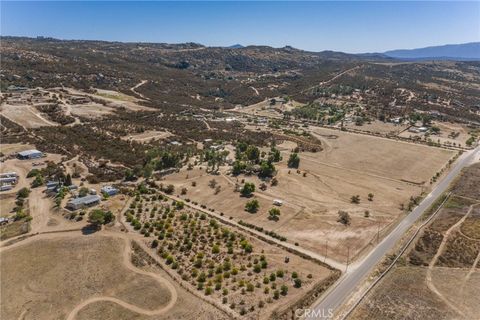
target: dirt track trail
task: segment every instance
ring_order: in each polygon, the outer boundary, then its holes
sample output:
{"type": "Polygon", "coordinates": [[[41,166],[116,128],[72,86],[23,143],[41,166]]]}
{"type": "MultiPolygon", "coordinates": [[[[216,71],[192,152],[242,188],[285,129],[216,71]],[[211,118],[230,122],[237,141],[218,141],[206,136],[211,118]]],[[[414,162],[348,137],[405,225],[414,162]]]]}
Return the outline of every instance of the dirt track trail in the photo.
{"type": "Polygon", "coordinates": [[[426,279],[427,287],[434,293],[452,309],[465,318],[466,316],[460,308],[456,306],[450,301],[437,289],[432,280],[432,272],[435,265],[442,253],[447,243],[449,237],[451,233],[459,228],[470,214],[473,210],[475,206],[480,204],[474,204],[470,206],[470,207],[467,213],[456,223],[452,226],[446,231],[442,241],[435,255],[432,259],[429,265],[427,270],[426,279]]]}
{"type": "Polygon", "coordinates": [[[178,298],[177,292],[174,286],[166,279],[157,274],[149,272],[139,269],[132,264],[131,259],[131,241],[126,235],[115,233],[106,233],[106,235],[110,235],[114,237],[119,237],[125,239],[125,245],[123,255],[123,261],[126,267],[133,272],[151,277],[161,285],[167,287],[171,295],[171,299],[167,305],[154,310],[150,310],[139,307],[114,297],[108,296],[96,296],[83,301],[74,308],[67,317],[67,320],[74,320],[80,310],[90,304],[98,302],[113,302],[129,310],[140,314],[149,316],[165,314],[167,312],[174,306],[178,298]]]}
{"type": "Polygon", "coordinates": [[[358,65],[354,67],[343,71],[337,74],[331,78],[325,81],[321,82],[317,85],[311,87],[302,91],[302,93],[306,92],[317,87],[319,87],[328,84],[342,76],[363,66],[359,65],[358,65]]]}
{"type": "Polygon", "coordinates": [[[136,89],[145,84],[149,81],[147,80],[141,80],[141,82],[132,87],[130,90],[134,93],[139,96],[143,99],[147,100],[151,100],[150,99],[137,91],[136,90],[136,89]]]}
{"type": "Polygon", "coordinates": [[[46,227],[49,219],[49,215],[51,208],[51,201],[44,195],[40,189],[37,188],[32,190],[28,201],[29,205],[30,215],[32,216],[31,227],[30,233],[36,233],[42,231],[43,228],[46,227]]]}

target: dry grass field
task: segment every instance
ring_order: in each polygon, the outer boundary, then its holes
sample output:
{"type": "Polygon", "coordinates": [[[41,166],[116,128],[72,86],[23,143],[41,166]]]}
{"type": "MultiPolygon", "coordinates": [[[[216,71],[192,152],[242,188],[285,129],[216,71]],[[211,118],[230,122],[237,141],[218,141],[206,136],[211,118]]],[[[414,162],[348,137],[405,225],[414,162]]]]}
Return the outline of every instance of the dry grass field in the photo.
{"type": "Polygon", "coordinates": [[[429,290],[425,283],[426,269],[413,267],[400,267],[395,269],[383,280],[381,285],[368,295],[362,303],[348,319],[373,319],[410,320],[423,319],[427,320],[448,319],[455,319],[457,315],[452,311],[448,307],[444,302],[429,290]]]}
{"type": "Polygon", "coordinates": [[[10,120],[26,128],[37,128],[43,126],[52,126],[57,125],[57,123],[50,121],[41,115],[41,114],[36,108],[31,105],[23,104],[19,105],[3,104],[0,107],[1,114],[10,120]]]}
{"type": "MultiPolygon", "coordinates": [[[[125,244],[122,240],[93,235],[82,237],[78,235],[74,238],[53,237],[49,239],[32,241],[23,245],[1,252],[1,266],[2,280],[1,284],[2,298],[1,310],[2,319],[66,319],[70,312],[79,304],[89,298],[105,296],[114,297],[133,305],[150,310],[168,305],[172,294],[168,289],[147,275],[137,274],[126,267],[123,261],[123,253],[125,244]]],[[[103,316],[97,315],[94,319],[104,319],[103,316]]]]}
{"type": "Polygon", "coordinates": [[[298,242],[300,246],[323,254],[327,245],[327,255],[339,261],[346,261],[350,251],[350,259],[358,254],[370,243],[375,241],[378,233],[392,225],[403,213],[401,205],[407,206],[411,196],[419,196],[422,191],[428,190],[430,178],[443,168],[455,153],[452,151],[369,136],[347,133],[337,130],[313,128],[314,135],[321,140],[324,151],[313,153],[306,152],[300,153],[300,171],[287,168],[287,160],[291,151],[295,146],[291,141],[278,145],[284,159],[276,165],[278,186],[268,186],[264,191],[258,189],[262,182],[258,177],[242,175],[235,177],[226,174],[224,169],[219,175],[208,174],[204,169],[182,170],[166,177],[161,181],[164,185],[173,184],[178,195],[182,188],[187,188],[187,194],[182,197],[214,209],[238,220],[242,220],[275,232],[286,237],[291,242],[298,242]],[[260,208],[256,214],[247,213],[244,209],[246,202],[250,200],[234,192],[236,184],[242,185],[242,181],[253,182],[257,187],[254,196],[260,203],[260,208]],[[280,220],[276,222],[268,219],[268,210],[273,207],[273,199],[282,199],[280,220]],[[352,218],[350,226],[345,226],[338,222],[338,210],[347,211],[352,218]],[[353,195],[360,195],[360,204],[350,203],[353,195]],[[221,189],[210,188],[209,183],[213,178],[221,189]],[[367,201],[369,192],[374,195],[373,201],[367,201]],[[369,217],[365,217],[365,211],[369,211],[369,217]]]}
{"type": "MultiPolygon", "coordinates": [[[[76,320],[90,320],[94,319],[109,320],[157,320],[162,319],[173,320],[177,319],[194,320],[208,320],[212,319],[225,320],[230,319],[228,315],[215,307],[199,298],[186,290],[176,282],[172,280],[172,284],[178,294],[177,301],[171,309],[167,313],[160,316],[151,316],[139,314],[124,308],[114,303],[105,301],[91,304],[80,310],[77,316],[76,320]]],[[[141,262],[136,264],[137,267],[147,272],[152,272],[169,279],[169,275],[161,268],[153,264],[150,264],[142,259],[142,253],[135,250],[132,254],[132,259],[141,262]]]]}

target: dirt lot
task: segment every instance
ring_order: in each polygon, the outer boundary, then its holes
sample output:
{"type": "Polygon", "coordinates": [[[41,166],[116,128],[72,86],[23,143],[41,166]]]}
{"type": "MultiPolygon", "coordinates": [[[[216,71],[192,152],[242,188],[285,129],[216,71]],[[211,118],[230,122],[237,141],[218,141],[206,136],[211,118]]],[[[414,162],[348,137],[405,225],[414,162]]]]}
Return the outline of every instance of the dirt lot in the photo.
{"type": "Polygon", "coordinates": [[[206,173],[204,169],[184,170],[166,177],[162,184],[173,184],[176,188],[176,194],[180,193],[181,188],[187,188],[187,194],[183,197],[207,206],[234,218],[274,231],[305,248],[324,254],[327,246],[327,255],[342,262],[347,261],[347,253],[350,252],[350,259],[358,254],[368,244],[376,241],[377,235],[390,226],[403,214],[400,205],[406,206],[411,196],[418,196],[423,190],[428,190],[428,182],[433,175],[443,167],[454,153],[446,150],[333,130],[314,128],[317,137],[321,139],[326,151],[314,153],[305,152],[300,154],[300,174],[294,169],[288,169],[286,163],[290,153],[296,144],[289,142],[278,145],[284,160],[276,164],[278,185],[269,187],[264,191],[258,190],[262,181],[255,176],[242,176],[235,177],[225,174],[225,168],[220,175],[214,176],[206,173]],[[254,197],[260,202],[260,208],[256,214],[250,214],[244,210],[245,204],[251,199],[240,197],[239,193],[234,192],[236,183],[241,185],[243,180],[253,182],[257,187],[254,197]],[[276,222],[268,219],[268,212],[275,198],[283,201],[280,220],[276,222]],[[347,211],[352,218],[351,226],[346,227],[337,222],[339,209],[347,211]],[[215,189],[207,185],[214,178],[221,190],[217,194],[215,189]],[[353,195],[360,195],[360,204],[350,203],[353,195]],[[367,200],[369,192],[374,194],[373,202],[367,200]],[[365,217],[365,210],[369,210],[369,217],[365,217]]]}
{"type": "Polygon", "coordinates": [[[26,104],[13,105],[7,104],[1,104],[0,109],[1,114],[10,120],[26,128],[37,128],[43,126],[53,126],[58,124],[48,120],[44,117],[41,114],[34,106],[26,104]]]}
{"type": "Polygon", "coordinates": [[[144,309],[154,309],[167,306],[173,294],[164,286],[145,275],[133,272],[125,266],[123,261],[124,242],[117,239],[93,235],[81,237],[80,235],[74,238],[51,237],[53,239],[32,241],[26,244],[9,249],[1,253],[2,262],[1,269],[3,279],[1,283],[2,295],[1,313],[3,319],[65,319],[74,307],[89,298],[105,296],[114,297],[144,309]]]}
{"type": "Polygon", "coordinates": [[[142,142],[147,142],[151,140],[161,140],[170,137],[172,134],[170,132],[162,131],[146,131],[141,133],[122,137],[122,139],[132,141],[142,142]]]}

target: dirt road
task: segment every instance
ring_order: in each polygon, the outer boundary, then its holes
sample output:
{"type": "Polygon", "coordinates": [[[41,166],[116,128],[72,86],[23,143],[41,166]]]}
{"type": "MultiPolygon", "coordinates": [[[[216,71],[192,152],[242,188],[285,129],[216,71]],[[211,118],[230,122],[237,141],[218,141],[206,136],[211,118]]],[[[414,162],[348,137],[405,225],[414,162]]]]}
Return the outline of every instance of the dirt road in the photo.
{"type": "Polygon", "coordinates": [[[132,92],[139,96],[143,99],[147,100],[151,100],[150,99],[137,91],[136,90],[136,89],[145,84],[149,81],[147,80],[140,80],[142,81],[131,88],[130,89],[132,92]]]}

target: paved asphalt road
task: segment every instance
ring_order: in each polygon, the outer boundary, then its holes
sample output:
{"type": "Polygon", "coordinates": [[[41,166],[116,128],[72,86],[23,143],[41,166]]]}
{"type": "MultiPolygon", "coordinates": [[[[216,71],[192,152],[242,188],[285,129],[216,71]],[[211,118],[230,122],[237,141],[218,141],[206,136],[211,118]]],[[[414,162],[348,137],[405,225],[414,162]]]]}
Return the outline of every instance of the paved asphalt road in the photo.
{"type": "Polygon", "coordinates": [[[459,174],[462,169],[478,159],[480,155],[480,146],[477,146],[474,150],[466,152],[455,162],[450,171],[422,202],[407,216],[398,225],[383,241],[364,258],[358,262],[350,266],[349,269],[327,293],[326,295],[314,304],[310,314],[305,314],[307,319],[330,319],[333,312],[344,303],[349,296],[362,281],[394,246],[423,213],[427,209],[431,206],[440,195],[444,192],[455,177],[459,174]]]}

